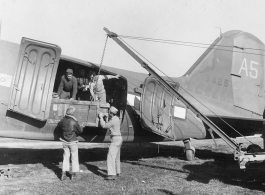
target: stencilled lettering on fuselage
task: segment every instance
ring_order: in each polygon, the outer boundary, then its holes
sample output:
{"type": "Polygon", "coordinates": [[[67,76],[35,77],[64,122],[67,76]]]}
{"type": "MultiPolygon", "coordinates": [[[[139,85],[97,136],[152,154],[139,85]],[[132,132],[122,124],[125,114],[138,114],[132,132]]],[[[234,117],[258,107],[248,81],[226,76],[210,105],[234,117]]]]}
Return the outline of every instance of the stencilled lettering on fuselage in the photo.
{"type": "Polygon", "coordinates": [[[252,79],[257,79],[258,77],[258,72],[259,74],[258,69],[259,63],[255,61],[250,60],[250,62],[248,62],[246,58],[244,58],[241,64],[241,66],[239,70],[239,73],[238,74],[242,76],[245,75],[247,77],[254,78],[252,79]]]}
{"type": "Polygon", "coordinates": [[[195,84],[194,89],[195,87],[195,93],[199,94],[203,94],[204,96],[209,97],[214,99],[218,99],[222,101],[228,101],[228,90],[230,85],[230,81],[229,78],[222,76],[224,75],[214,74],[213,72],[209,72],[207,73],[199,74],[198,73],[197,78],[198,81],[196,85],[195,82],[192,84],[195,84]]]}
{"type": "Polygon", "coordinates": [[[229,85],[229,81],[230,80],[219,77],[215,77],[211,78],[210,77],[207,73],[205,76],[205,81],[206,83],[213,82],[211,83],[216,84],[220,86],[228,87],[229,85]]]}

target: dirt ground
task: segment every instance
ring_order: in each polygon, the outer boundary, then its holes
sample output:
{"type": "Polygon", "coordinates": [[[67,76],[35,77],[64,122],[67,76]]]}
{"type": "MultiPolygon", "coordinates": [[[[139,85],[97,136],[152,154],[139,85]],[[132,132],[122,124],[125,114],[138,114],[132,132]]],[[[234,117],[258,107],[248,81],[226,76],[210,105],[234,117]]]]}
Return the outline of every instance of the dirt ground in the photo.
{"type": "MultiPolygon", "coordinates": [[[[240,170],[237,162],[233,160],[233,154],[230,148],[220,139],[217,140],[218,148],[214,148],[213,140],[205,140],[201,141],[191,140],[196,149],[196,157],[194,161],[190,162],[186,161],[183,154],[183,143],[179,142],[130,144],[123,144],[121,152],[121,157],[122,175],[114,181],[109,181],[105,180],[106,172],[106,158],[108,150],[108,144],[97,144],[79,143],[80,172],[77,179],[72,181],[68,179],[62,182],[59,178],[60,177],[63,151],[61,142],[54,142],[0,138],[0,171],[8,168],[12,170],[11,178],[3,177],[0,181],[0,194],[3,195],[19,194],[17,195],[40,194],[170,194],[265,194],[265,188],[262,184],[265,180],[265,175],[264,164],[256,164],[252,165],[246,170],[240,170]]],[[[251,138],[251,141],[262,145],[262,138],[251,138]]],[[[241,137],[237,142],[245,142],[241,137]]]]}

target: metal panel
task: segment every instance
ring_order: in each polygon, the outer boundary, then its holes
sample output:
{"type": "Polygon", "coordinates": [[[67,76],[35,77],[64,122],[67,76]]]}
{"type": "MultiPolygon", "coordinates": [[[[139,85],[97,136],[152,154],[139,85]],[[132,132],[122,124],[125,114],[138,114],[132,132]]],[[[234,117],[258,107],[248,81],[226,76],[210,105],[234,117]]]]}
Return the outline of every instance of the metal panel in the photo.
{"type": "Polygon", "coordinates": [[[14,80],[10,99],[8,108],[13,111],[26,115],[39,120],[46,120],[49,115],[49,110],[51,102],[54,82],[56,73],[57,70],[61,52],[61,48],[56,45],[50,44],[29,39],[25,38],[22,38],[17,68],[14,80]]]}

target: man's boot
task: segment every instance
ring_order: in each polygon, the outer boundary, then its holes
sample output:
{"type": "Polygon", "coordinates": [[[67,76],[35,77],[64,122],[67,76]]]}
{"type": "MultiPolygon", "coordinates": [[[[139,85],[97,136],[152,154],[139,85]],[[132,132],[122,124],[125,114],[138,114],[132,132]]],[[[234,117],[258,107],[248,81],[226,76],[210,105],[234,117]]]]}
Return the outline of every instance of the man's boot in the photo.
{"type": "Polygon", "coordinates": [[[115,180],[116,178],[117,177],[113,175],[109,175],[104,179],[107,180],[115,180]]]}
{"type": "Polygon", "coordinates": [[[66,172],[62,172],[61,179],[61,181],[64,181],[66,178],[66,172]]]}
{"type": "Polygon", "coordinates": [[[71,180],[77,179],[76,178],[76,173],[72,173],[71,176],[71,180]]]}

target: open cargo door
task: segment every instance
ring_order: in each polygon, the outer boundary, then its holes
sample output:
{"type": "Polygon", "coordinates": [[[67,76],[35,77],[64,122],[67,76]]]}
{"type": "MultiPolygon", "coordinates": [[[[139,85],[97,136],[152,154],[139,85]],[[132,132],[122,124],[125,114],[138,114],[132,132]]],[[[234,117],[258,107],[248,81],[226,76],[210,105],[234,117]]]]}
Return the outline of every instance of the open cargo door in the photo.
{"type": "Polygon", "coordinates": [[[11,92],[8,108],[13,111],[40,120],[46,120],[49,116],[50,106],[51,102],[54,83],[55,78],[61,53],[61,48],[56,45],[51,44],[29,39],[27,38],[22,38],[16,71],[11,92]]]}
{"type": "Polygon", "coordinates": [[[171,139],[175,139],[174,132],[171,130],[173,129],[172,122],[172,108],[173,96],[169,94],[169,92],[160,84],[154,78],[150,77],[147,77],[144,83],[143,92],[141,98],[141,119],[142,117],[141,123],[144,128],[171,139]]]}

